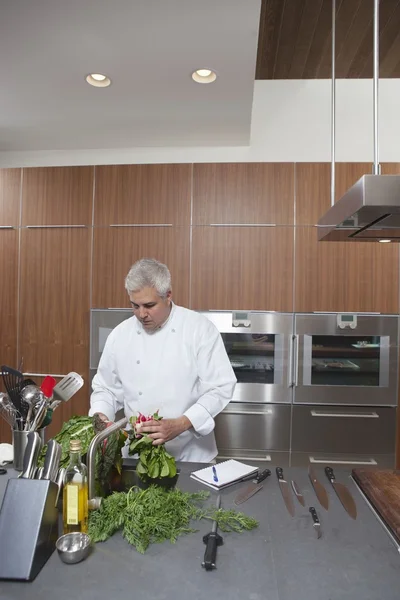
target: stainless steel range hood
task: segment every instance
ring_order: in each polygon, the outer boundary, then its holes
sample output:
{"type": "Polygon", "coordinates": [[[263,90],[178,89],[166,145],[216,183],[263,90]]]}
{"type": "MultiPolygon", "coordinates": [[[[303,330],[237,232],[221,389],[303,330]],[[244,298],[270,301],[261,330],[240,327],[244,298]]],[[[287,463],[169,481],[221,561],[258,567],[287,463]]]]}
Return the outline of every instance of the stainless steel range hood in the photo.
{"type": "Polygon", "coordinates": [[[378,136],[378,92],[379,70],[379,0],[373,0],[374,6],[373,39],[373,122],[374,156],[373,174],[367,174],[361,177],[344,195],[338,202],[334,203],[335,195],[335,44],[336,0],[332,0],[332,75],[331,140],[332,144],[331,159],[331,208],[318,222],[318,241],[389,241],[400,242],[400,175],[380,175],[378,136]]]}
{"type": "Polygon", "coordinates": [[[400,242],[400,176],[394,175],[373,175],[369,174],[361,177],[344,195],[339,201],[334,204],[318,222],[318,241],[373,241],[388,240],[400,242]]]}

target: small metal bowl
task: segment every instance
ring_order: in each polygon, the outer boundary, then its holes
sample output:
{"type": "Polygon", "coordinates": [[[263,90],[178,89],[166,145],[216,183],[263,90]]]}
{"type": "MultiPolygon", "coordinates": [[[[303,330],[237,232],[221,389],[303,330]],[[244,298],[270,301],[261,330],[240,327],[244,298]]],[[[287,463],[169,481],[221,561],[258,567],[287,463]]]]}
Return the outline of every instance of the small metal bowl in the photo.
{"type": "Polygon", "coordinates": [[[56,541],[56,547],[59,555],[62,561],[68,564],[74,564],[82,561],[89,555],[91,540],[88,534],[77,532],[73,533],[69,533],[62,536],[56,541]]]}

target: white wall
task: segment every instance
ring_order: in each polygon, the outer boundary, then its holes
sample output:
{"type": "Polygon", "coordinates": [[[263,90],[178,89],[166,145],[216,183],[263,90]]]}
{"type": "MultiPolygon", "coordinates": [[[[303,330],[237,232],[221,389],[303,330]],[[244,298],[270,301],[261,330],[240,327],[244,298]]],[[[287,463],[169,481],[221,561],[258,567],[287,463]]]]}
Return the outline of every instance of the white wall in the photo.
{"type": "MultiPolygon", "coordinates": [[[[249,162],[253,161],[278,162],[306,162],[331,161],[330,112],[331,80],[288,80],[284,81],[255,81],[251,136],[251,145],[241,147],[226,147],[144,148],[22,152],[0,152],[0,167],[101,164],[191,162],[249,162]]],[[[373,160],[372,93],[372,80],[338,80],[336,98],[337,106],[336,119],[337,161],[360,162],[373,160]]],[[[379,122],[379,157],[381,162],[400,162],[400,79],[386,79],[379,82],[380,117],[379,122]]]]}

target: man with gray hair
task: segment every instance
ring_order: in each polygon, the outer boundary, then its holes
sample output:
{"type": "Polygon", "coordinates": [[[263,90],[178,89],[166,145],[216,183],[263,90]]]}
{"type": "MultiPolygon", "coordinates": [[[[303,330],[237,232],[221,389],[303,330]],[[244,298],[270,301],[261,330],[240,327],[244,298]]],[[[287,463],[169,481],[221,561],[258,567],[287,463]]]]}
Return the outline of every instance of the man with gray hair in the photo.
{"type": "Polygon", "coordinates": [[[172,300],[171,276],[167,266],[153,259],[144,258],[138,261],[132,266],[125,280],[125,285],[133,310],[133,316],[120,324],[109,334],[92,386],[90,416],[98,413],[113,421],[117,411],[123,408],[127,417],[141,413],[152,414],[158,409],[163,419],[159,421],[149,421],[142,425],[140,431],[149,434],[155,445],[166,443],[166,448],[178,461],[209,462],[218,454],[214,434],[214,418],[231,400],[236,383],[236,379],[219,332],[205,316],[174,304],[172,300]]]}

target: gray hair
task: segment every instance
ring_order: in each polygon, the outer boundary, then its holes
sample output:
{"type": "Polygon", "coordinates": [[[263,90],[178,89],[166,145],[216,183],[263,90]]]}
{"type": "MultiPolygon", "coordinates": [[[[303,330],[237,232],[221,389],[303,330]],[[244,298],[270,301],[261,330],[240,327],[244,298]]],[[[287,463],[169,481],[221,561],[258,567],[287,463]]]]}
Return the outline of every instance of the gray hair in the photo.
{"type": "Polygon", "coordinates": [[[139,291],[146,287],[151,287],[155,289],[160,297],[165,297],[170,290],[171,292],[171,275],[168,267],[164,264],[154,259],[148,258],[143,258],[136,262],[130,269],[128,274],[125,279],[125,289],[130,293],[139,291]]]}

